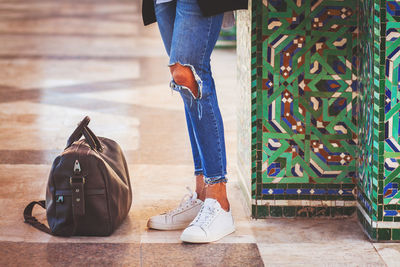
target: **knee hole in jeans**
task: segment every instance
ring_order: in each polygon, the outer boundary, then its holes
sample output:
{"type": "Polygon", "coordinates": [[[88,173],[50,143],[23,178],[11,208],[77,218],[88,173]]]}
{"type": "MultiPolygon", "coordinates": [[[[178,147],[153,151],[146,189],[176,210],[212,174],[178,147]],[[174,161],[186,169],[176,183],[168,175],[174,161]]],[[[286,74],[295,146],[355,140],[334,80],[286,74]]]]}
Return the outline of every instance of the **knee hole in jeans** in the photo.
{"type": "Polygon", "coordinates": [[[202,83],[195,70],[193,66],[186,64],[183,65],[179,63],[175,63],[170,65],[169,65],[171,73],[172,76],[175,83],[179,85],[183,86],[189,89],[194,98],[201,98],[201,95],[202,83]]]}

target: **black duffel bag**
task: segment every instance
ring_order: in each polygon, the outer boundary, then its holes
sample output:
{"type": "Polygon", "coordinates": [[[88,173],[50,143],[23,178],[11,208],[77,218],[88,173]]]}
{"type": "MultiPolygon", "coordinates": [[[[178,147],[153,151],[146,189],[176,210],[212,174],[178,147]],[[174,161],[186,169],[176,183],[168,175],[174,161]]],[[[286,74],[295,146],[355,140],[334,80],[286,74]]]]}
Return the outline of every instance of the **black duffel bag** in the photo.
{"type": "Polygon", "coordinates": [[[71,236],[75,235],[86,236],[110,236],[126,217],[130,209],[132,201],[132,192],[126,160],[118,144],[110,139],[96,136],[88,127],[90,117],[85,117],[79,124],[68,140],[66,148],[54,161],[49,176],[46,192],[46,200],[32,202],[24,209],[24,216],[25,222],[30,224],[40,230],[53,235],[62,236],[71,236]],[[32,209],[37,204],[46,209],[47,220],[50,229],[32,216],[32,209]],[[84,135],[84,139],[79,140],[84,135]]]}

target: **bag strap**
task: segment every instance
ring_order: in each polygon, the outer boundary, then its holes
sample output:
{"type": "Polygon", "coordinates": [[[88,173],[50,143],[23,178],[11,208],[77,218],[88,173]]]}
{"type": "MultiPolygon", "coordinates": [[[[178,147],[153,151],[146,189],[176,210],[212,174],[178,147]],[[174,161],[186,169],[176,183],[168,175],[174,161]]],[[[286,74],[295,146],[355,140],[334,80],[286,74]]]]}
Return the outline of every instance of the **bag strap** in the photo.
{"type": "Polygon", "coordinates": [[[23,216],[24,214],[25,223],[27,223],[40,230],[44,232],[52,235],[52,233],[50,229],[44,224],[41,223],[33,216],[32,215],[33,208],[36,204],[40,206],[45,209],[46,209],[45,204],[45,200],[40,200],[42,201],[34,201],[27,205],[24,211],[23,216]]]}
{"type": "MultiPolygon", "coordinates": [[[[45,200],[40,200],[42,201],[34,201],[28,204],[24,210],[23,214],[24,216],[25,221],[24,222],[29,224],[36,228],[37,229],[42,231],[48,234],[53,235],[53,234],[50,228],[48,228],[45,224],[41,223],[32,215],[33,209],[35,205],[38,205],[45,209],[46,209],[45,204],[45,200]]],[[[85,213],[84,206],[84,198],[83,200],[82,198],[83,208],[81,211],[82,207],[73,204],[72,210],[73,216],[73,226],[71,236],[75,235],[77,228],[79,220],[84,214],[85,213]]],[[[83,194],[80,196],[83,198],[83,194]]]]}

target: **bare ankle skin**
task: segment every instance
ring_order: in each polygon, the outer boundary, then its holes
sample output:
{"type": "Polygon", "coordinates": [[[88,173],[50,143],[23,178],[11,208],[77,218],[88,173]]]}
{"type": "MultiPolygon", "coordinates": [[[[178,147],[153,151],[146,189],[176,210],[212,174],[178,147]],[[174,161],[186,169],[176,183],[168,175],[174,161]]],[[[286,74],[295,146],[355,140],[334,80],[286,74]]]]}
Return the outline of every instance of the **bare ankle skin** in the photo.
{"type": "Polygon", "coordinates": [[[230,207],[229,200],[228,202],[226,188],[226,183],[224,182],[220,182],[222,183],[211,184],[207,184],[205,188],[206,190],[205,197],[208,198],[212,198],[217,200],[225,211],[229,211],[230,207]]]}
{"type": "Polygon", "coordinates": [[[199,199],[203,201],[205,200],[206,196],[206,192],[205,187],[204,178],[203,174],[198,174],[200,175],[196,175],[196,191],[198,198],[199,199]]]}

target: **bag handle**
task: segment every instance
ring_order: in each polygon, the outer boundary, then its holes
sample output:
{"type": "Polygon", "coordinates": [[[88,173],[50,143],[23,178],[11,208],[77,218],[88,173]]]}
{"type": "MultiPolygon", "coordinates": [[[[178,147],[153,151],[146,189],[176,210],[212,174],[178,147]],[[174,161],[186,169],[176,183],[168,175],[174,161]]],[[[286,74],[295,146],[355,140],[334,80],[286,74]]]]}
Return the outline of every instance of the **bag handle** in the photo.
{"type": "Polygon", "coordinates": [[[98,138],[91,130],[88,126],[90,119],[88,116],[85,116],[83,120],[79,123],[77,127],[71,135],[68,140],[65,149],[71,146],[73,142],[79,140],[83,134],[85,138],[92,149],[100,152],[104,149],[103,148],[99,139],[98,138]]]}
{"type": "Polygon", "coordinates": [[[93,146],[91,146],[91,148],[96,150],[100,152],[104,151],[103,150],[103,147],[99,139],[87,125],[84,129],[83,134],[87,140],[89,139],[93,142],[93,146]]]}
{"type": "Polygon", "coordinates": [[[45,209],[46,209],[45,204],[45,200],[40,200],[42,201],[34,201],[27,205],[24,211],[23,216],[24,214],[25,223],[27,223],[40,230],[44,232],[52,235],[52,233],[50,229],[44,224],[41,223],[33,216],[32,215],[33,208],[36,204],[40,206],[45,209]]]}
{"type": "Polygon", "coordinates": [[[89,124],[90,120],[91,119],[87,116],[85,116],[83,120],[79,123],[78,124],[77,128],[76,128],[67,141],[66,149],[67,148],[74,142],[78,140],[79,140],[82,135],[83,128],[87,126],[89,124]]]}

